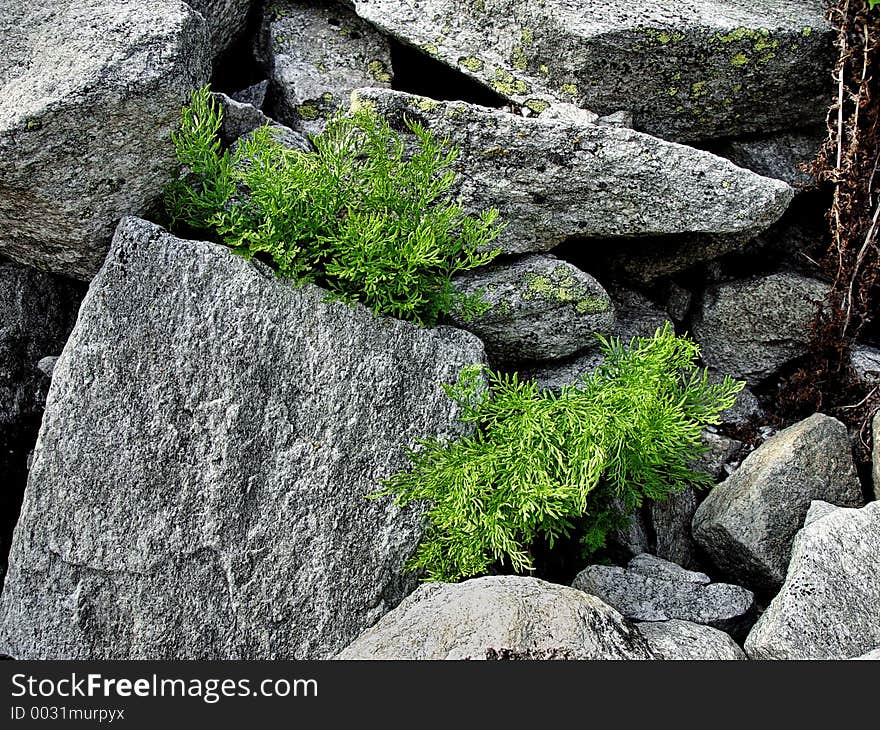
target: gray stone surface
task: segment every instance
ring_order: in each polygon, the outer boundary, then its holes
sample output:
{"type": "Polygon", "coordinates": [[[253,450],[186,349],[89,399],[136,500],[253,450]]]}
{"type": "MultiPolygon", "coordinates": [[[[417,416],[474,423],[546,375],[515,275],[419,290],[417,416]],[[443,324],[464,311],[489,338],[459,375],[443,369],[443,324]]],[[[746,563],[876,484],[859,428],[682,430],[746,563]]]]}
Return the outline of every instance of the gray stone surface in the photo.
{"type": "Polygon", "coordinates": [[[460,274],[453,279],[454,288],[468,295],[480,295],[491,308],[467,321],[458,316],[452,318],[455,324],[476,334],[484,342],[489,361],[554,360],[596,344],[595,334],[609,334],[615,322],[614,307],[608,294],[593,277],[568,263],[546,255],[531,255],[514,260],[508,260],[460,274]]]}
{"type": "Polygon", "coordinates": [[[269,83],[268,78],[264,80],[233,93],[229,94],[231,98],[238,102],[251,105],[258,109],[262,110],[264,105],[269,87],[269,83]]]}
{"type": "Polygon", "coordinates": [[[872,479],[874,494],[876,499],[880,499],[880,410],[873,416],[872,427],[872,479]]]}
{"type": "Polygon", "coordinates": [[[809,326],[828,292],[828,286],[817,280],[790,273],[779,273],[773,275],[729,282],[712,287],[706,291],[692,323],[692,334],[701,347],[702,357],[707,366],[753,384],[777,372],[781,367],[806,353],[810,336],[809,326]]]}
{"type": "MultiPolygon", "coordinates": [[[[497,207],[506,226],[498,241],[506,253],[547,251],[571,236],[583,239],[700,233],[734,246],[772,224],[784,211],[794,195],[789,185],[737,168],[725,159],[692,148],[667,142],[625,128],[582,125],[526,117],[461,102],[441,102],[387,89],[356,90],[355,101],[388,117],[394,127],[402,129],[404,116],[420,121],[441,137],[447,137],[461,151],[455,167],[462,173],[456,189],[468,211],[497,207]]],[[[707,246],[695,255],[714,256],[714,247],[707,246]]],[[[584,239],[582,250],[589,253],[591,244],[584,239]]]]}
{"type": "Polygon", "coordinates": [[[875,649],[855,658],[857,660],[867,660],[880,661],[880,646],[876,649],[875,649]]]}
{"type": "Polygon", "coordinates": [[[601,114],[631,109],[636,127],[666,138],[682,141],[768,131],[823,121],[827,111],[833,53],[832,34],[823,17],[821,0],[719,0],[675,0],[637,5],[625,0],[580,3],[569,0],[419,0],[355,0],[355,7],[362,16],[411,45],[486,84],[505,97],[538,111],[551,101],[571,102],[601,114]]]}
{"type": "Polygon", "coordinates": [[[880,602],[880,502],[875,501],[860,509],[835,508],[831,505],[814,503],[805,526],[795,537],[791,553],[791,561],[784,584],[750,633],[745,643],[746,654],[755,659],[848,659],[873,650],[880,645],[880,622],[877,615],[880,602]]]}
{"type": "Polygon", "coordinates": [[[730,633],[743,633],[753,620],[754,598],[752,592],[739,586],[722,583],[712,583],[707,575],[686,570],[654,556],[644,555],[633,558],[626,569],[616,566],[595,565],[589,566],[578,574],[573,582],[572,586],[608,603],[629,619],[641,621],[660,621],[680,619],[714,627],[730,633]]]}
{"type": "Polygon", "coordinates": [[[850,363],[853,369],[855,376],[863,387],[867,389],[880,385],[880,349],[862,345],[858,345],[852,348],[850,359],[850,363]]]}
{"type": "Polygon", "coordinates": [[[187,4],[202,15],[206,21],[214,52],[219,53],[239,38],[245,29],[248,14],[252,4],[252,0],[186,0],[187,4]]]}
{"type": "Polygon", "coordinates": [[[862,503],[861,487],[853,461],[846,427],[835,419],[822,414],[816,414],[774,435],[745,458],[736,472],[709,493],[698,509],[693,520],[693,536],[720,571],[731,579],[759,590],[776,591],[783,582],[790,557],[792,540],[803,522],[812,500],[820,499],[844,506],[856,506],[862,503]]]}
{"type": "Polygon", "coordinates": [[[747,660],[745,653],[728,634],[711,627],[681,620],[670,620],[659,622],[645,622],[637,624],[638,629],[658,658],[666,660],[747,660]]]}
{"type": "Polygon", "coordinates": [[[652,501],[648,506],[651,529],[655,537],[652,548],[658,557],[691,569],[699,567],[696,555],[696,545],[691,534],[691,521],[699,503],[697,492],[694,488],[688,486],[684,490],[670,495],[660,501],[652,501]]]}
{"type": "Polygon", "coordinates": [[[325,292],[311,285],[300,289],[215,244],[179,240],[150,223],[125,217],[118,228],[111,253],[83,303],[77,324],[55,370],[0,604],[0,650],[21,658],[322,658],[336,653],[402,598],[411,580],[400,572],[422,534],[419,512],[364,498],[385,477],[407,465],[405,448],[422,436],[455,437],[462,427],[440,384],[453,381],[461,367],[482,359],[482,346],[471,334],[449,328],[427,330],[401,321],[377,318],[364,308],[324,302],[325,292]]]}
{"type": "Polygon", "coordinates": [[[419,660],[495,658],[498,654],[525,657],[561,656],[570,659],[650,659],[655,657],[636,628],[616,611],[598,599],[568,587],[549,583],[534,578],[511,576],[494,576],[468,580],[459,584],[428,583],[423,585],[338,655],[337,659],[396,659],[419,660]]]}
{"type": "MultiPolygon", "coordinates": [[[[647,298],[635,291],[626,289],[619,289],[611,291],[611,298],[614,305],[616,315],[614,324],[607,334],[620,338],[623,342],[628,343],[635,338],[652,336],[669,321],[667,315],[647,298]]],[[[525,366],[519,370],[522,377],[535,379],[541,387],[557,391],[564,385],[573,384],[586,374],[592,373],[601,364],[603,357],[597,349],[598,343],[594,341],[586,351],[557,362],[549,362],[525,366]]]]}
{"type": "Polygon", "coordinates": [[[768,177],[783,180],[793,186],[810,184],[813,180],[812,176],[800,169],[800,165],[814,160],[827,134],[823,127],[807,130],[787,131],[767,136],[746,139],[732,140],[714,149],[720,155],[729,159],[737,165],[768,177]]]}
{"type": "Polygon", "coordinates": [[[215,93],[214,98],[219,102],[222,114],[222,124],[219,132],[222,143],[233,148],[236,142],[260,127],[269,125],[272,130],[272,134],[275,139],[288,147],[305,151],[311,150],[308,140],[301,134],[281,124],[265,115],[260,109],[251,104],[238,101],[222,93],[215,93]]]}
{"type": "Polygon", "coordinates": [[[84,288],[80,283],[0,259],[0,432],[9,431],[9,435],[27,421],[39,420],[42,413],[48,381],[44,373],[37,367],[44,357],[60,353],[75,322],[79,304],[84,294],[84,288]]]}
{"type": "Polygon", "coordinates": [[[117,221],[124,214],[142,214],[150,210],[178,169],[169,135],[179,122],[180,110],[191,90],[207,82],[210,72],[209,45],[203,19],[182,2],[167,0],[157,2],[62,0],[50,4],[10,0],[0,14],[0,36],[3,40],[0,74],[0,255],[71,277],[90,279],[100,267],[117,221]]]}
{"type": "Polygon", "coordinates": [[[393,74],[388,40],[351,10],[331,0],[277,0],[266,7],[257,54],[269,73],[274,101],[271,114],[292,128],[310,133],[322,132],[328,118],[341,108],[347,108],[352,90],[367,86],[389,87],[393,74]]]}

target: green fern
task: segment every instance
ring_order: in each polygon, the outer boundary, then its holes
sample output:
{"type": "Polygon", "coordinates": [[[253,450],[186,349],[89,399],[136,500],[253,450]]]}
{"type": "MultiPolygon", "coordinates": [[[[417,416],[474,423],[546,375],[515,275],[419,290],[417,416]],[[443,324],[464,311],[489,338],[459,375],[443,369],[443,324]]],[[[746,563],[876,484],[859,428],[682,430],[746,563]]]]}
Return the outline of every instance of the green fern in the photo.
{"type": "Polygon", "coordinates": [[[449,195],[456,179],[452,166],[457,154],[447,140],[438,140],[420,124],[406,122],[416,144],[410,145],[381,117],[365,109],[330,119],[324,133],[313,138],[314,152],[304,152],[279,145],[268,126],[256,130],[231,154],[221,148],[218,134],[222,120],[220,108],[206,88],[196,92],[183,112],[180,130],[172,136],[178,157],[188,174],[168,189],[166,200],[172,224],[210,232],[243,256],[259,256],[272,263],[280,275],[325,286],[333,297],[351,303],[359,300],[376,312],[430,325],[454,306],[473,309],[480,306],[452,288],[451,279],[456,273],[489,263],[498,253],[489,247],[501,230],[495,209],[470,217],[449,195]]]}
{"type": "Polygon", "coordinates": [[[426,571],[428,580],[451,581],[487,572],[495,561],[506,561],[517,573],[534,569],[529,547],[539,538],[551,545],[562,537],[578,536],[589,553],[602,547],[609,532],[626,522],[626,517],[646,499],[658,500],[689,485],[700,487],[712,484],[709,475],[694,471],[691,464],[704,450],[700,433],[705,426],[717,423],[720,412],[730,407],[744,384],[727,378],[721,384],[710,384],[705,371],[697,368],[698,346],[689,339],[676,337],[668,325],[652,338],[639,339],[626,347],[617,339],[602,340],[605,362],[596,372],[555,394],[531,382],[475,367],[463,371],[456,386],[447,386],[447,393],[460,407],[460,420],[474,427],[474,434],[454,442],[426,439],[410,455],[413,469],[391,476],[373,496],[393,496],[398,505],[427,501],[428,531],[409,567],[426,571]]]}

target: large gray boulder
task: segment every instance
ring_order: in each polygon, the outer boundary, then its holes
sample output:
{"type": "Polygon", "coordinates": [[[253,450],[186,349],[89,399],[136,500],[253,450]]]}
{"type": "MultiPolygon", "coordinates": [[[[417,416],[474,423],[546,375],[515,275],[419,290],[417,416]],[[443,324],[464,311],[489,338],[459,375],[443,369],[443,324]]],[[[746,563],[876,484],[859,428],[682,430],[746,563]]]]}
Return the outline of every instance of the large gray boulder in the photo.
{"type": "Polygon", "coordinates": [[[206,20],[212,46],[215,53],[223,51],[241,36],[245,28],[253,0],[186,0],[187,4],[202,15],[206,20]]]}
{"type": "Polygon", "coordinates": [[[731,579],[757,589],[775,592],[783,582],[790,559],[792,540],[803,522],[812,500],[822,500],[843,506],[857,506],[862,504],[861,488],[853,460],[846,427],[834,418],[821,414],[816,414],[774,435],[745,458],[736,472],[708,494],[695,513],[693,521],[693,536],[720,571],[731,579]]]}
{"type": "Polygon", "coordinates": [[[419,510],[400,510],[385,500],[365,500],[381,479],[408,465],[404,449],[422,436],[455,437],[462,428],[440,384],[454,380],[461,367],[482,360],[482,345],[471,334],[448,328],[428,330],[401,321],[377,318],[364,308],[325,302],[325,292],[311,285],[299,289],[215,244],[180,240],[144,220],[124,218],[118,229],[110,255],[83,303],[77,324],[55,369],[0,605],[0,651],[22,658],[280,659],[325,657],[336,653],[399,601],[408,585],[401,569],[423,534],[419,510]]]}
{"type": "Polygon", "coordinates": [[[207,82],[210,72],[210,49],[204,19],[178,0],[145,3],[137,1],[58,0],[50,5],[16,0],[5,3],[0,18],[0,37],[4,38],[0,68],[0,254],[29,265],[86,280],[94,276],[104,258],[115,226],[122,214],[141,214],[150,210],[178,169],[170,137],[191,90],[207,82]]]}
{"type": "Polygon", "coordinates": [[[573,581],[573,587],[600,598],[628,618],[640,621],[660,621],[680,619],[714,627],[726,632],[744,634],[753,619],[754,599],[752,592],[735,585],[712,582],[706,574],[686,570],[682,567],[648,554],[641,554],[633,558],[625,569],[617,566],[591,565],[579,573],[573,581]]]}
{"type": "Polygon", "coordinates": [[[384,30],[487,85],[506,98],[538,112],[551,101],[571,102],[603,115],[623,109],[632,111],[636,128],[677,141],[771,131],[825,120],[829,97],[829,76],[833,60],[833,34],[824,20],[821,0],[763,0],[747,3],[736,0],[665,0],[661,3],[634,4],[628,0],[577,3],[566,0],[419,0],[354,0],[357,12],[384,30]]]}
{"type": "Polygon", "coordinates": [[[686,621],[676,619],[667,621],[638,623],[637,628],[659,659],[696,661],[715,660],[744,660],[748,658],[743,651],[729,635],[715,628],[686,621]]]}
{"type": "Polygon", "coordinates": [[[755,659],[845,659],[860,656],[880,646],[880,622],[877,615],[880,602],[880,502],[875,501],[860,509],[839,508],[823,502],[813,502],[804,526],[795,537],[791,553],[791,561],[784,584],[750,633],[745,643],[746,654],[755,659]]]}
{"type": "Polygon", "coordinates": [[[560,358],[596,344],[595,334],[608,334],[613,328],[615,320],[614,306],[608,294],[596,279],[571,264],[546,255],[531,255],[509,262],[496,263],[460,274],[453,279],[454,288],[467,295],[479,295],[489,307],[484,313],[465,318],[461,312],[452,317],[455,324],[476,334],[484,342],[488,356],[494,361],[551,360],[560,358]]]}
{"type": "Polygon", "coordinates": [[[807,352],[810,339],[810,324],[822,305],[829,290],[828,284],[793,273],[778,273],[768,276],[722,283],[707,290],[692,323],[693,337],[700,343],[703,361],[711,368],[753,384],[771,376],[783,366],[807,352]]]}
{"type": "Polygon", "coordinates": [[[328,120],[339,108],[347,108],[353,89],[368,86],[389,87],[393,76],[389,41],[349,8],[331,0],[278,0],[266,6],[257,51],[258,56],[269,73],[274,102],[271,109],[272,115],[291,127],[310,133],[320,133],[328,120]]]}
{"type": "MultiPolygon", "coordinates": [[[[506,226],[498,241],[506,253],[545,252],[568,238],[620,238],[698,233],[735,247],[779,219],[794,195],[788,184],[748,172],[717,156],[620,127],[600,126],[522,116],[462,102],[442,102],[388,89],[362,89],[355,92],[354,102],[387,116],[394,127],[403,130],[405,117],[421,122],[440,137],[447,137],[461,151],[455,167],[461,173],[456,191],[469,211],[497,207],[506,226]]],[[[714,246],[705,246],[701,255],[712,257],[716,252],[714,246]]],[[[591,252],[589,241],[583,242],[583,251],[591,252]]]]}
{"type": "Polygon", "coordinates": [[[616,611],[598,599],[571,588],[528,577],[496,576],[468,580],[459,584],[428,583],[422,586],[338,655],[337,659],[360,660],[446,660],[505,658],[541,659],[552,658],[587,660],[606,659],[651,659],[655,657],[636,628],[616,611]]]}

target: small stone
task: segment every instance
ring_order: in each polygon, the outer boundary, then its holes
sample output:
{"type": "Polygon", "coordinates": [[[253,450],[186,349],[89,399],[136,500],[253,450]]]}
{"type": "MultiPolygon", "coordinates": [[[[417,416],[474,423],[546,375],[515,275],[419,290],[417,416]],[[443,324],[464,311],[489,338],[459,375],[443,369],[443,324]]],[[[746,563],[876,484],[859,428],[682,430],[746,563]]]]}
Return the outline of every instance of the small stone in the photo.
{"type": "Polygon", "coordinates": [[[747,656],[729,635],[715,628],[681,620],[670,620],[658,622],[639,622],[636,627],[660,659],[697,661],[712,660],[746,660],[747,656]]]}
{"type": "Polygon", "coordinates": [[[424,584],[371,628],[366,631],[335,658],[350,660],[447,660],[515,658],[618,659],[650,659],[655,657],[636,627],[599,599],[569,587],[548,583],[534,578],[511,576],[493,576],[468,580],[458,584],[430,583],[424,584]]]}
{"type": "Polygon", "coordinates": [[[229,95],[232,99],[238,102],[251,105],[258,109],[262,110],[265,102],[270,82],[266,79],[229,95]]]}
{"type": "Polygon", "coordinates": [[[812,500],[820,499],[847,506],[862,504],[861,487],[854,464],[846,428],[840,421],[822,414],[816,414],[774,435],[745,458],[737,471],[709,493],[696,512],[693,521],[693,536],[722,574],[737,582],[759,590],[772,592],[778,589],[785,577],[794,536],[803,523],[812,500]]]}
{"type": "Polygon", "coordinates": [[[599,119],[597,114],[568,103],[555,103],[546,108],[538,117],[542,120],[548,120],[585,126],[596,124],[599,119]]]}
{"type": "Polygon", "coordinates": [[[663,621],[671,619],[680,619],[714,627],[732,634],[743,634],[753,620],[754,598],[752,592],[739,586],[722,583],[711,583],[705,574],[691,572],[654,556],[643,555],[633,559],[626,569],[614,566],[590,565],[576,576],[573,586],[608,603],[628,618],[639,621],[663,621]]]}
{"type": "Polygon", "coordinates": [[[816,157],[827,133],[824,127],[798,131],[786,131],[756,138],[730,141],[712,150],[739,166],[765,176],[782,180],[795,187],[807,185],[813,182],[813,177],[801,169],[802,164],[812,162],[816,157]]]}
{"type": "Polygon", "coordinates": [[[703,359],[708,366],[736,378],[744,378],[752,385],[776,373],[780,368],[807,353],[810,337],[809,325],[818,312],[829,290],[828,284],[795,274],[781,273],[768,276],[730,282],[715,286],[706,291],[692,325],[693,336],[700,345],[703,359]]]}
{"type": "Polygon", "coordinates": [[[857,346],[852,349],[850,359],[850,363],[856,378],[862,387],[868,389],[873,388],[880,385],[880,349],[866,346],[857,346]]]}
{"type": "Polygon", "coordinates": [[[613,327],[615,319],[614,307],[608,294],[594,278],[568,263],[547,255],[532,255],[514,261],[494,264],[460,274],[453,279],[453,286],[465,295],[480,296],[489,307],[485,313],[466,318],[460,312],[452,315],[455,324],[474,333],[484,342],[490,361],[551,360],[560,358],[593,345],[596,333],[608,333],[613,327]]]}
{"type": "Polygon", "coordinates": [[[846,659],[872,652],[880,645],[880,622],[877,615],[880,602],[880,502],[875,501],[860,509],[836,508],[832,505],[814,502],[805,526],[797,534],[793,542],[790,565],[783,585],[746,639],[745,649],[750,658],[810,660],[846,659]]]}

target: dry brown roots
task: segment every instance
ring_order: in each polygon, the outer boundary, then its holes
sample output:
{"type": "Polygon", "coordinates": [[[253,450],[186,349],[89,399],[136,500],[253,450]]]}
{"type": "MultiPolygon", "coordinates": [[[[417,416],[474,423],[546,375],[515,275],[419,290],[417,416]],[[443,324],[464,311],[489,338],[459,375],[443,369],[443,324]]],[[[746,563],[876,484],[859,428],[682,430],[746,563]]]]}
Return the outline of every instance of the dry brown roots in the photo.
{"type": "Polygon", "coordinates": [[[849,362],[849,355],[858,335],[871,323],[880,302],[880,151],[877,144],[880,127],[878,56],[880,49],[880,7],[870,11],[867,0],[829,0],[826,16],[837,31],[838,58],[834,71],[835,97],[828,116],[828,137],[816,160],[809,168],[819,183],[830,187],[833,201],[827,215],[831,243],[822,265],[833,284],[827,309],[814,323],[813,345],[809,361],[793,378],[783,397],[789,406],[833,413],[859,432],[864,451],[859,457],[866,458],[869,441],[869,421],[880,405],[880,387],[867,392],[856,383],[849,362]]]}

